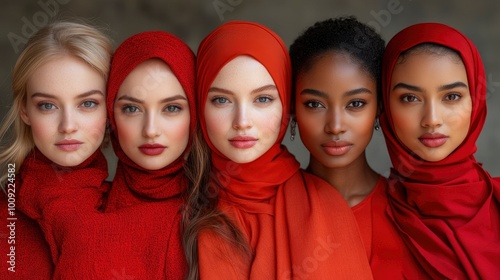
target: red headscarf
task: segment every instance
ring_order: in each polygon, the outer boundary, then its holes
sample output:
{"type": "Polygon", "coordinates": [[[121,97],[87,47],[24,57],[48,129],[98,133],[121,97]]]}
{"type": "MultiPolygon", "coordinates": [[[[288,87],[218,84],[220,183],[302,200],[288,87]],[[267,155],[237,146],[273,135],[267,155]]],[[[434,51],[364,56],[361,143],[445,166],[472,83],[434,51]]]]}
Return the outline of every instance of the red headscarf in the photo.
{"type": "Polygon", "coordinates": [[[435,23],[424,23],[411,26],[401,31],[389,42],[384,56],[382,86],[385,111],[381,114],[380,120],[393,166],[389,180],[389,201],[392,214],[410,248],[421,263],[433,278],[462,279],[467,278],[472,279],[489,278],[500,274],[500,214],[499,199],[500,183],[491,177],[474,158],[476,143],[486,118],[486,82],[483,64],[477,50],[471,41],[460,32],[446,25],[435,23]],[[446,158],[437,162],[430,162],[422,160],[402,144],[396,136],[389,106],[390,85],[393,70],[401,53],[422,43],[432,43],[442,45],[458,52],[465,66],[472,102],[471,121],[467,137],[461,145],[446,158]]]}
{"type": "MultiPolygon", "coordinates": [[[[190,135],[194,135],[196,120],[196,111],[194,100],[194,54],[183,41],[171,34],[160,31],[151,31],[137,34],[124,41],[117,49],[113,56],[107,91],[107,110],[112,130],[116,130],[113,107],[116,96],[121,85],[130,72],[141,63],[149,59],[158,58],[165,62],[170,68],[179,81],[185,92],[189,103],[190,119],[190,135]]],[[[116,134],[112,132],[111,136],[114,150],[119,160],[107,210],[111,210],[132,202],[126,200],[135,199],[127,195],[113,195],[119,192],[132,193],[147,198],[162,199],[175,196],[184,191],[187,185],[182,170],[184,159],[182,155],[171,164],[159,170],[147,170],[139,166],[129,159],[120,147],[116,134]]]]}
{"type": "Polygon", "coordinates": [[[341,196],[334,192],[328,192],[334,188],[319,179],[305,176],[299,171],[299,164],[281,143],[286,132],[289,119],[291,88],[291,71],[290,60],[287,49],[280,38],[274,32],[259,24],[250,22],[234,21],[222,25],[205,38],[198,49],[197,72],[197,97],[201,126],[205,138],[212,151],[212,169],[222,190],[219,194],[218,208],[234,222],[246,238],[254,254],[250,263],[239,260],[237,251],[220,244],[220,239],[213,235],[200,235],[198,240],[200,273],[201,279],[216,279],[222,275],[227,279],[285,279],[297,273],[305,273],[313,279],[318,275],[328,275],[327,270],[331,272],[328,277],[339,276],[370,277],[369,268],[353,214],[341,196]],[[283,107],[281,127],[277,141],[265,154],[250,163],[238,164],[230,160],[216,149],[209,139],[204,117],[204,110],[209,88],[223,66],[233,59],[242,55],[247,55],[260,62],[268,71],[276,85],[283,107]],[[309,223],[324,218],[324,213],[337,224],[341,223],[346,230],[329,227],[330,223],[309,223]],[[310,257],[318,265],[314,271],[301,272],[303,263],[310,257]],[[341,207],[345,212],[331,212],[325,209],[327,204],[341,207]],[[228,258],[221,262],[221,256],[213,254],[222,252],[228,258]],[[321,260],[313,259],[317,251],[321,251],[321,260]],[[313,192],[308,194],[306,187],[307,182],[313,192]],[[320,199],[319,192],[328,193],[320,199]],[[342,243],[342,248],[337,248],[336,242],[342,243]],[[323,197],[330,200],[323,204],[323,197]],[[302,234],[299,238],[294,238],[296,234],[302,234]]]}

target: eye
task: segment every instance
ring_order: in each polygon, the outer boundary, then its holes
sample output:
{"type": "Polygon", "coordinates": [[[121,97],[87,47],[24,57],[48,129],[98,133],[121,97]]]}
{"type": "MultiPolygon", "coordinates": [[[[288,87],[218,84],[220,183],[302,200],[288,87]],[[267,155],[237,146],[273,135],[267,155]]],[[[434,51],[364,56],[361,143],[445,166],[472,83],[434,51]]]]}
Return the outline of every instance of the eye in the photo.
{"type": "Polygon", "coordinates": [[[43,102],[38,104],[38,108],[43,111],[48,111],[57,109],[57,108],[54,104],[45,102],[43,102]]]}
{"type": "Polygon", "coordinates": [[[325,108],[319,101],[313,100],[309,100],[311,101],[307,101],[303,104],[307,107],[312,109],[325,108]]]}
{"type": "Polygon", "coordinates": [[[180,106],[176,105],[167,105],[164,110],[165,111],[171,113],[178,112],[182,110],[182,108],[180,106]]]}
{"type": "Polygon", "coordinates": [[[417,102],[418,100],[417,96],[410,94],[406,94],[400,97],[400,98],[402,102],[406,103],[410,103],[417,102]]]}
{"type": "Polygon", "coordinates": [[[456,101],[460,100],[462,96],[460,94],[456,93],[451,93],[445,96],[445,98],[446,101],[456,101]]]}
{"type": "Polygon", "coordinates": [[[229,100],[227,98],[223,97],[215,97],[213,98],[212,98],[211,102],[215,104],[222,104],[229,103],[229,100]]]}
{"type": "Polygon", "coordinates": [[[136,113],[140,111],[138,107],[133,105],[124,105],[122,109],[122,113],[123,112],[127,114],[132,114],[136,113]]]}
{"type": "Polygon", "coordinates": [[[361,108],[365,106],[366,104],[366,102],[362,100],[354,100],[350,102],[347,107],[354,108],[361,108]]]}
{"type": "Polygon", "coordinates": [[[81,106],[87,109],[90,109],[95,107],[99,104],[97,102],[89,100],[82,102],[81,106]]]}
{"type": "Polygon", "coordinates": [[[270,97],[266,96],[261,96],[257,98],[256,101],[260,103],[266,103],[271,102],[274,100],[270,97]]]}

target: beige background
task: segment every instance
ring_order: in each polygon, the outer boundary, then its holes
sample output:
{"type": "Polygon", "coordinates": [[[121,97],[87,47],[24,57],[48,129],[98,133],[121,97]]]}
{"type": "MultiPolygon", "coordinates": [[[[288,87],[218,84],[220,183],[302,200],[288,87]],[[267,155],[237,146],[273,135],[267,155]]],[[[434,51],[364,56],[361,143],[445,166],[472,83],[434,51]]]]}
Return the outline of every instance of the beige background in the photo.
{"type": "MultiPolygon", "coordinates": [[[[50,20],[78,17],[89,19],[96,25],[106,28],[114,41],[115,47],[126,38],[138,32],[149,30],[164,30],[175,34],[184,40],[196,52],[199,43],[203,37],[223,22],[239,19],[259,22],[269,27],[281,36],[289,47],[298,34],[318,20],[345,15],[355,15],[362,21],[371,24],[376,27],[387,41],[397,32],[407,26],[418,22],[435,21],[448,24],[460,30],[475,42],[483,58],[488,79],[488,118],[478,143],[478,151],[476,157],[492,175],[500,176],[500,132],[499,128],[500,114],[500,6],[500,1],[429,1],[407,0],[349,1],[325,0],[305,1],[223,0],[189,1],[151,0],[140,1],[136,0],[30,0],[4,0],[0,5],[0,118],[2,118],[12,102],[10,85],[11,71],[20,50],[23,46],[22,42],[33,29],[43,25],[50,20]]],[[[376,132],[368,150],[369,163],[378,171],[387,176],[390,164],[381,132],[376,132]]],[[[300,139],[290,142],[287,136],[285,143],[305,167],[309,161],[308,153],[301,144],[300,139]]],[[[108,150],[110,174],[114,174],[115,162],[112,151],[108,150]]]]}

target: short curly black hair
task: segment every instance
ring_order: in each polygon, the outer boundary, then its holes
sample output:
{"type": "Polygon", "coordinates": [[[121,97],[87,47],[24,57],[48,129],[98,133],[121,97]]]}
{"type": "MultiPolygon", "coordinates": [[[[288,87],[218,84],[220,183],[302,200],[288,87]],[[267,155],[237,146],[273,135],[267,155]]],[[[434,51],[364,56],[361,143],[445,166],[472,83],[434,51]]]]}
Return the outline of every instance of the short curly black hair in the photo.
{"type": "Polygon", "coordinates": [[[377,85],[377,95],[380,105],[381,97],[381,83],[382,61],[385,48],[385,41],[372,27],[359,21],[353,16],[341,17],[317,22],[298,37],[290,47],[290,54],[292,65],[293,89],[292,96],[295,96],[295,83],[299,74],[308,71],[312,66],[316,59],[329,52],[341,52],[349,55],[370,75],[374,78],[377,85]]]}

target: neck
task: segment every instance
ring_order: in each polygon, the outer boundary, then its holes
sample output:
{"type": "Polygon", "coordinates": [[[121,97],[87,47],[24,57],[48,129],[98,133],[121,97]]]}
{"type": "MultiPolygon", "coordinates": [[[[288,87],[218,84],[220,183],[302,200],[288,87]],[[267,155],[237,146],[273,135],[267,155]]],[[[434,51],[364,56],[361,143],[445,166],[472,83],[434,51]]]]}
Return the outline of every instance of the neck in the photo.
{"type": "Polygon", "coordinates": [[[342,195],[349,205],[351,207],[352,207],[358,204],[366,198],[377,184],[379,175],[368,165],[364,151],[358,158],[346,166],[336,167],[328,167],[322,164],[311,155],[309,165],[307,169],[309,172],[323,179],[332,185],[342,195]]]}

